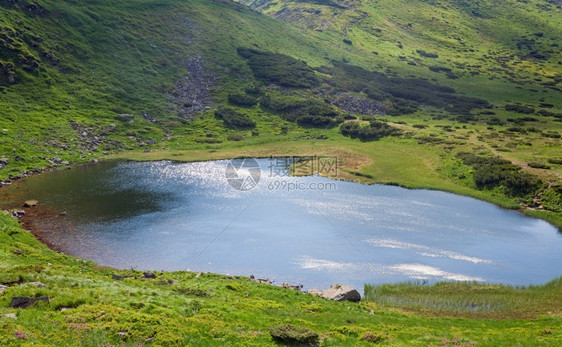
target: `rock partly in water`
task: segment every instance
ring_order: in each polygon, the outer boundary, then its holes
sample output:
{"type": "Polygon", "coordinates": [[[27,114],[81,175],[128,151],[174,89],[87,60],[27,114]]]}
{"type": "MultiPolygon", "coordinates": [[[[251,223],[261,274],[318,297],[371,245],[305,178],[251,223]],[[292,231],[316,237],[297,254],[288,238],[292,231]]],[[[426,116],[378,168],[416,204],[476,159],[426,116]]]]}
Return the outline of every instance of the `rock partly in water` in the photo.
{"type": "Polygon", "coordinates": [[[330,286],[330,288],[325,290],[314,289],[308,290],[308,293],[327,299],[337,301],[345,301],[358,302],[362,299],[358,291],[352,287],[340,284],[335,284],[330,286]]]}
{"type": "Polygon", "coordinates": [[[47,304],[50,300],[48,296],[43,296],[45,297],[39,297],[35,298],[29,297],[13,297],[11,300],[10,306],[14,308],[26,308],[30,306],[39,301],[47,302],[47,304]]]}
{"type": "Polygon", "coordinates": [[[273,283],[269,278],[263,279],[258,278],[256,279],[253,274],[252,276],[251,274],[250,279],[251,281],[256,283],[267,284],[273,284],[273,283]]]}
{"type": "Polygon", "coordinates": [[[28,200],[24,202],[24,207],[34,207],[38,205],[40,203],[36,200],[28,200]]]}
{"type": "Polygon", "coordinates": [[[292,285],[289,283],[281,283],[281,287],[289,289],[298,290],[298,291],[302,290],[303,286],[303,285],[299,283],[298,285],[292,285]]]}
{"type": "Polygon", "coordinates": [[[12,216],[15,218],[19,218],[25,215],[25,211],[23,210],[16,210],[12,211],[12,216]]]}
{"type": "Polygon", "coordinates": [[[125,277],[116,274],[112,274],[112,279],[118,281],[125,279],[123,278],[125,277]]]}

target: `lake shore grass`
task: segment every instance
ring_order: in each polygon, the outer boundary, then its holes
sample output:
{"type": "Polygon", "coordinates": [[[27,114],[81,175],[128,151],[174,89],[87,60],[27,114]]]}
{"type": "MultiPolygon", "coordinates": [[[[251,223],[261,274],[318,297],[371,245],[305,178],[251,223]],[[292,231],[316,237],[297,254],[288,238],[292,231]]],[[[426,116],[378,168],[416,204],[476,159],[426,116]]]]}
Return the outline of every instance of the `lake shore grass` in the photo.
{"type": "Polygon", "coordinates": [[[112,269],[84,260],[52,251],[38,241],[9,215],[0,214],[0,282],[4,286],[0,298],[0,339],[5,346],[44,345],[127,346],[220,345],[261,346],[278,345],[269,334],[271,328],[286,324],[318,333],[320,346],[370,346],[375,341],[384,345],[403,346],[444,346],[461,345],[494,346],[521,346],[556,345],[562,343],[561,282],[558,278],[546,284],[522,289],[499,285],[489,285],[440,283],[432,286],[400,285],[366,286],[367,297],[360,304],[329,301],[293,290],[252,282],[246,277],[187,272],[155,272],[155,278],[147,278],[142,271],[112,269]],[[49,302],[39,302],[25,309],[10,308],[12,297],[49,297],[49,302]],[[489,305],[488,315],[457,308],[470,307],[472,303],[489,305]]]}

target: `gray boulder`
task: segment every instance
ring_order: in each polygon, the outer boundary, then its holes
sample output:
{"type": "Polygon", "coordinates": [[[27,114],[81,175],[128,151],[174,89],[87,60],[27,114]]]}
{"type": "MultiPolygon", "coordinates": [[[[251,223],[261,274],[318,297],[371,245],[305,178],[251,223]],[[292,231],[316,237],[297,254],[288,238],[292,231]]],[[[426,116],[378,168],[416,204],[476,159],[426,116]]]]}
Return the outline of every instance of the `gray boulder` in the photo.
{"type": "Polygon", "coordinates": [[[308,290],[308,293],[327,299],[335,301],[345,301],[358,302],[362,299],[358,291],[352,287],[340,284],[335,284],[330,286],[330,288],[325,290],[314,289],[308,290]]]}
{"type": "Polygon", "coordinates": [[[143,278],[152,279],[156,278],[156,274],[150,271],[147,271],[143,273],[143,278]]]}

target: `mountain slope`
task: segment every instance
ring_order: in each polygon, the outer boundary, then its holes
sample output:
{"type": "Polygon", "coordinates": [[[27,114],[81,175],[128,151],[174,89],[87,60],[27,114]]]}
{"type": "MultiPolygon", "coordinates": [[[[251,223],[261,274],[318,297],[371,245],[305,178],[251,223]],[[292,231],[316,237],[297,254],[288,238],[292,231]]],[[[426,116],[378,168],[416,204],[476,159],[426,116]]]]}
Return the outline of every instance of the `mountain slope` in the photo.
{"type": "Polygon", "coordinates": [[[343,37],[340,46],[348,45],[368,53],[374,51],[383,56],[371,60],[401,59],[406,63],[425,65],[442,65],[452,69],[456,76],[473,75],[479,73],[505,78],[514,82],[547,85],[560,81],[562,58],[559,39],[562,34],[562,5],[555,1],[506,1],[499,4],[493,1],[414,1],[395,0],[367,1],[286,1],[242,0],[240,2],[276,18],[307,28],[343,37]]]}
{"type": "Polygon", "coordinates": [[[243,82],[248,69],[236,52],[236,47],[251,43],[267,49],[278,46],[280,51],[295,52],[311,61],[318,60],[316,54],[326,48],[299,30],[257,14],[235,3],[204,1],[126,1],[122,2],[96,1],[86,5],[53,0],[39,1],[0,2],[0,96],[2,128],[6,129],[0,136],[0,156],[10,160],[1,177],[6,177],[6,169],[12,169],[10,175],[17,176],[18,172],[50,164],[41,158],[61,157],[70,161],[80,161],[94,155],[88,151],[96,147],[110,151],[117,148],[136,146],[125,134],[134,132],[136,137],[142,137],[143,132],[149,134],[152,141],[159,141],[170,131],[166,121],[180,121],[191,118],[212,104],[212,93],[243,82]],[[59,148],[74,147],[70,142],[84,131],[109,138],[104,143],[97,143],[92,136],[85,136],[72,155],[59,148]],[[134,122],[120,114],[144,115],[134,122]]]}
{"type": "MultiPolygon", "coordinates": [[[[382,139],[405,147],[418,145],[426,161],[438,154],[440,162],[425,166],[426,173],[448,183],[430,187],[459,191],[473,190],[476,197],[484,194],[489,201],[510,200],[503,205],[561,212],[562,155],[560,151],[562,126],[562,59],[559,43],[562,32],[560,3],[537,1],[509,1],[510,6],[496,6],[494,2],[416,1],[249,1],[245,3],[287,23],[268,17],[233,1],[162,1],[132,0],[117,2],[99,0],[86,4],[56,0],[0,1],[0,179],[21,177],[37,168],[60,167],[123,151],[190,150],[209,152],[247,153],[247,147],[265,148],[276,141],[313,141],[329,141],[336,147],[369,151],[382,139]],[[463,161],[463,151],[486,157],[501,156],[515,166],[497,168],[499,177],[482,180],[473,159],[463,161]],[[372,143],[356,147],[356,141],[372,143]]],[[[379,176],[364,172],[375,181],[405,183],[399,173],[408,171],[408,162],[379,176]]],[[[390,150],[386,160],[396,160],[390,150]]],[[[429,187],[427,181],[413,186],[429,187]]],[[[352,173],[363,167],[350,167],[352,173]]]]}

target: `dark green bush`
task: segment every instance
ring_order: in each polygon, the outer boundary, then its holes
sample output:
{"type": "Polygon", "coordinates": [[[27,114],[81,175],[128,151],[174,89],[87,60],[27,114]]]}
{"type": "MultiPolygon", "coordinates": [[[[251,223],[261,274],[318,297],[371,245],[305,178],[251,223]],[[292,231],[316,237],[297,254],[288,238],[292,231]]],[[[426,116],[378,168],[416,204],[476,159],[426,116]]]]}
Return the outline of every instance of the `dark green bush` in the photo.
{"type": "Polygon", "coordinates": [[[184,295],[190,296],[207,297],[208,293],[204,290],[197,288],[181,287],[177,287],[179,288],[174,288],[173,291],[184,295]]]}
{"type": "Polygon", "coordinates": [[[491,118],[488,122],[489,125],[501,125],[505,124],[499,119],[500,118],[495,117],[491,118]]]}
{"type": "Polygon", "coordinates": [[[420,55],[424,57],[431,58],[438,58],[438,55],[434,53],[430,53],[423,50],[417,50],[416,52],[420,55]]]}
{"type": "Polygon", "coordinates": [[[533,108],[525,106],[512,104],[509,104],[505,105],[505,110],[510,111],[516,112],[524,114],[531,114],[535,112],[535,111],[533,108]]]}
{"type": "Polygon", "coordinates": [[[527,133],[526,129],[519,127],[510,127],[506,129],[507,131],[512,132],[516,132],[520,133],[525,134],[527,133]]]}
{"type": "Polygon", "coordinates": [[[538,162],[529,162],[527,165],[530,167],[534,168],[545,169],[549,169],[552,168],[548,165],[544,163],[538,162]]]}
{"type": "Polygon", "coordinates": [[[209,144],[222,143],[222,140],[214,138],[197,138],[195,141],[198,143],[207,143],[209,144]]]}
{"type": "Polygon", "coordinates": [[[256,86],[251,86],[247,88],[246,87],[245,92],[248,94],[257,95],[262,94],[262,92],[260,88],[256,86]]]}
{"type": "Polygon", "coordinates": [[[552,211],[558,212],[562,212],[562,187],[559,182],[558,184],[553,184],[551,187],[541,194],[541,202],[544,207],[552,211]]]}
{"type": "Polygon", "coordinates": [[[537,114],[543,116],[556,116],[556,114],[550,111],[549,111],[542,109],[538,111],[537,110],[537,114]]]}
{"type": "Polygon", "coordinates": [[[298,118],[297,119],[297,123],[302,126],[306,126],[319,127],[330,125],[333,121],[334,123],[334,118],[327,117],[323,116],[318,116],[306,115],[298,118]]]}
{"type": "Polygon", "coordinates": [[[445,72],[449,73],[453,71],[449,68],[437,66],[429,66],[429,70],[430,70],[434,72],[445,72]]]}
{"type": "Polygon", "coordinates": [[[226,108],[222,108],[214,112],[216,117],[223,120],[227,126],[234,128],[251,128],[256,126],[255,122],[251,120],[249,116],[239,113],[232,109],[226,108]]]}
{"type": "Polygon", "coordinates": [[[520,167],[512,164],[510,161],[498,158],[477,156],[471,153],[459,153],[457,156],[467,165],[471,166],[474,170],[473,175],[473,179],[478,189],[491,188],[502,186],[506,189],[506,193],[512,196],[523,197],[531,195],[539,189],[543,182],[538,177],[526,172],[522,172],[520,167]]]}
{"type": "Polygon", "coordinates": [[[299,328],[289,324],[285,324],[274,327],[270,329],[270,334],[272,338],[276,341],[280,343],[289,344],[314,344],[318,343],[319,335],[318,333],[312,330],[305,328],[299,328]]]}
{"type": "Polygon", "coordinates": [[[390,76],[378,71],[369,71],[362,68],[337,61],[332,61],[334,67],[330,69],[331,80],[325,81],[337,89],[366,94],[371,99],[377,101],[391,101],[393,105],[386,110],[387,114],[394,115],[407,114],[416,112],[420,104],[428,105],[443,108],[450,112],[458,114],[468,114],[472,108],[489,108],[488,101],[480,99],[455,95],[455,90],[449,87],[437,85],[426,79],[418,78],[405,78],[390,76]]]}
{"type": "Polygon", "coordinates": [[[237,48],[238,54],[247,60],[249,66],[256,78],[269,83],[275,83],[282,86],[298,88],[310,88],[317,85],[319,81],[315,74],[313,69],[308,66],[305,62],[295,59],[289,56],[270,52],[265,52],[247,48],[237,48]]]}
{"type": "Polygon", "coordinates": [[[387,136],[399,134],[400,130],[389,125],[385,123],[377,121],[371,121],[368,125],[362,124],[358,122],[346,122],[340,126],[340,131],[344,136],[348,136],[352,138],[358,138],[362,141],[371,141],[379,139],[387,136]]]}
{"type": "Polygon", "coordinates": [[[541,134],[542,136],[550,138],[561,138],[561,134],[556,131],[546,131],[541,134]]]}
{"type": "Polygon", "coordinates": [[[240,134],[231,134],[227,136],[227,139],[230,141],[242,141],[244,138],[244,136],[240,134]]]}
{"type": "MultiPolygon", "coordinates": [[[[280,113],[283,118],[290,121],[296,121],[300,118],[303,118],[303,122],[314,121],[309,117],[317,117],[330,118],[331,122],[338,114],[334,107],[327,103],[316,99],[303,99],[289,96],[271,95],[262,97],[261,106],[263,107],[280,113]]],[[[316,118],[316,121],[324,122],[325,119],[316,118]]]]}
{"type": "Polygon", "coordinates": [[[233,104],[241,106],[253,106],[257,104],[258,100],[258,99],[252,96],[244,94],[229,94],[228,97],[228,101],[233,104]]]}

